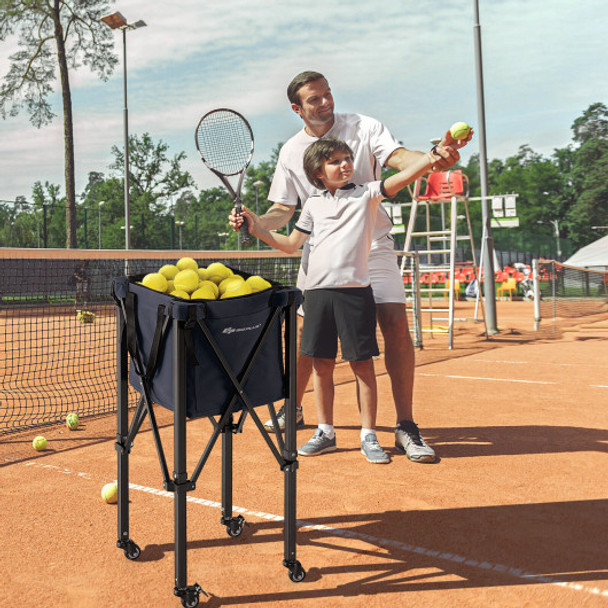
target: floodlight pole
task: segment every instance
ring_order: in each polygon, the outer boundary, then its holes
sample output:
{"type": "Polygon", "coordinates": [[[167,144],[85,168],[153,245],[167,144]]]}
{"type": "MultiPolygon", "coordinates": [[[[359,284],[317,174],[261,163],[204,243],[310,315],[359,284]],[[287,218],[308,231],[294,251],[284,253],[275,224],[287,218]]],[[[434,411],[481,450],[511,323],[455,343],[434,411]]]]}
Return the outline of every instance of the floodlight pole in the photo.
{"type": "Polygon", "coordinates": [[[488,335],[498,334],[496,311],[496,300],[494,280],[494,245],[491,227],[491,218],[488,193],[488,175],[486,141],[485,120],[485,113],[482,60],[481,27],[479,21],[479,13],[478,0],[474,0],[474,33],[478,115],[478,121],[477,130],[479,137],[480,174],[482,219],[483,229],[482,236],[483,242],[481,248],[483,252],[482,264],[484,269],[485,321],[488,335]]]}
{"type": "MultiPolygon", "coordinates": [[[[255,211],[256,215],[259,215],[259,204],[258,191],[259,187],[264,185],[264,182],[260,180],[257,181],[252,184],[255,188],[255,211]]],[[[256,237],[256,249],[259,250],[260,248],[260,241],[258,237],[256,237]]]]}

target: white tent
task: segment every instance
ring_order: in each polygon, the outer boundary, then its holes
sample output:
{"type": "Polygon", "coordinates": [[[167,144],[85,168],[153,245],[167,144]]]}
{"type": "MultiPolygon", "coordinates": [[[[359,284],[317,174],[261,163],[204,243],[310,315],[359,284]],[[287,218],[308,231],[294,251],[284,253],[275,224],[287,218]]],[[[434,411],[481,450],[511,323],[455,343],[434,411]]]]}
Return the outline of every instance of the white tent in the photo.
{"type": "Polygon", "coordinates": [[[584,268],[604,270],[608,267],[608,235],[607,235],[580,249],[566,261],[564,263],[568,265],[584,268]]]}

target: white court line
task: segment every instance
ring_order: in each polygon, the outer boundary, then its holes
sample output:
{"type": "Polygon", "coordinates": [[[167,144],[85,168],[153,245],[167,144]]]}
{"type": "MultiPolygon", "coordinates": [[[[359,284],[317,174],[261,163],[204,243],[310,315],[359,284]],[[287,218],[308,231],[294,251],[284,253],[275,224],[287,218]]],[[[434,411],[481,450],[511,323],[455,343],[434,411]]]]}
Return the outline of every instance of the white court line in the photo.
{"type": "Polygon", "coordinates": [[[474,377],[470,376],[452,375],[439,374],[416,372],[416,376],[438,377],[454,379],[481,380],[488,381],[531,384],[552,385],[558,384],[556,382],[546,381],[528,380],[509,378],[474,377]]]}
{"type": "MultiPolygon", "coordinates": [[[[387,539],[347,529],[342,529],[301,520],[297,520],[296,525],[302,529],[320,530],[339,537],[353,538],[369,542],[375,545],[391,547],[406,552],[425,555],[429,557],[461,564],[487,572],[492,571],[517,578],[527,582],[532,581],[554,585],[596,596],[608,598],[608,590],[603,590],[597,587],[588,587],[580,584],[562,580],[555,577],[539,575],[516,568],[484,561],[480,561],[460,555],[413,545],[391,539],[387,539]]],[[[91,474],[34,461],[18,463],[24,466],[40,468],[62,474],[92,480],[91,474]]],[[[265,520],[280,522],[284,520],[282,516],[256,511],[252,511],[242,507],[234,506],[232,511],[265,520]]],[[[130,483],[130,489],[166,498],[173,498],[173,493],[167,491],[130,483]]],[[[207,499],[187,496],[187,502],[221,510],[221,503],[207,499]]],[[[15,459],[4,457],[5,462],[11,462],[15,459]]]]}

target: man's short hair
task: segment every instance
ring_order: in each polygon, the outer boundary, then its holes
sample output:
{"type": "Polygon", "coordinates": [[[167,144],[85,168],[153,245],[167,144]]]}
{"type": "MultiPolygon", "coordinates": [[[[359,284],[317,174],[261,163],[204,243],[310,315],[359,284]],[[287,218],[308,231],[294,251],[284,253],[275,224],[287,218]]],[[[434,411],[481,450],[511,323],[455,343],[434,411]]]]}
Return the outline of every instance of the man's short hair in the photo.
{"type": "Polygon", "coordinates": [[[293,78],[287,89],[287,95],[290,103],[300,106],[301,104],[299,93],[300,88],[309,83],[321,79],[327,80],[326,79],[323,74],[315,71],[304,71],[293,78]]]}
{"type": "Polygon", "coordinates": [[[330,137],[322,137],[310,145],[305,151],[303,158],[303,167],[306,175],[310,183],[318,189],[324,189],[325,187],[322,181],[315,175],[322,167],[324,160],[328,160],[335,151],[343,152],[354,157],[353,152],[346,142],[336,138],[330,137]]]}

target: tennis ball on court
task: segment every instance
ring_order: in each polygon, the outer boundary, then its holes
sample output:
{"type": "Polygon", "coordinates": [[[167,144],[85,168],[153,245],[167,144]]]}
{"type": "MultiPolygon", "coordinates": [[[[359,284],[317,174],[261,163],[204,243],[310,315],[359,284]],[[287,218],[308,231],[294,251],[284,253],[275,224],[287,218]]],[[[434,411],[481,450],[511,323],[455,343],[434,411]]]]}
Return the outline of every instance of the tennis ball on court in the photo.
{"type": "Polygon", "coordinates": [[[117,484],[113,482],[107,484],[103,486],[101,493],[102,499],[107,503],[112,504],[117,502],[118,494],[117,484]]]}
{"type": "Polygon", "coordinates": [[[168,280],[173,279],[179,270],[175,265],[170,264],[166,264],[159,269],[159,273],[163,275],[168,280]]]}
{"type": "Polygon", "coordinates": [[[207,267],[207,280],[210,280],[217,284],[218,284],[224,279],[233,274],[232,271],[220,262],[214,262],[207,267]]]}
{"type": "Polygon", "coordinates": [[[230,285],[229,287],[220,297],[220,299],[224,299],[242,296],[247,295],[252,293],[251,287],[244,281],[230,285]]]}
{"type": "Polygon", "coordinates": [[[75,413],[69,413],[66,417],[66,425],[69,430],[75,430],[78,428],[79,424],[79,418],[77,414],[75,413]]]}
{"type": "Polygon", "coordinates": [[[190,294],[180,289],[174,289],[170,294],[170,295],[184,299],[190,299],[190,294]]]}
{"type": "Polygon", "coordinates": [[[212,281],[208,280],[204,280],[199,282],[198,289],[202,288],[202,287],[206,286],[212,289],[214,293],[216,298],[218,297],[219,293],[218,285],[212,281]]]}
{"type": "Polygon", "coordinates": [[[167,289],[167,279],[162,274],[158,273],[148,273],[142,280],[143,285],[149,288],[160,292],[165,293],[167,289]]]}
{"type": "Polygon", "coordinates": [[[249,285],[253,292],[257,292],[265,290],[271,288],[271,283],[266,280],[260,276],[255,275],[248,278],[245,282],[249,285]]]}
{"type": "Polygon", "coordinates": [[[191,294],[191,300],[198,299],[203,299],[214,300],[217,298],[216,291],[208,285],[204,285],[191,294]]]}
{"type": "Polygon", "coordinates": [[[467,123],[463,122],[457,122],[452,125],[450,129],[450,133],[453,139],[458,140],[462,140],[466,139],[470,132],[471,128],[467,123]]]}
{"type": "Polygon", "coordinates": [[[32,445],[35,450],[40,451],[47,449],[48,443],[45,437],[40,435],[41,436],[36,436],[33,440],[32,445]]]}
{"type": "Polygon", "coordinates": [[[239,284],[245,282],[244,278],[239,275],[235,275],[228,277],[220,282],[218,286],[219,294],[222,295],[228,289],[235,287],[239,284]]]}
{"type": "Polygon", "coordinates": [[[176,289],[186,291],[184,292],[190,293],[194,292],[198,288],[199,280],[199,276],[197,270],[191,269],[185,269],[178,272],[174,279],[174,285],[176,289]]]}
{"type": "Polygon", "coordinates": [[[177,261],[176,265],[178,270],[182,271],[187,269],[198,270],[198,264],[193,258],[189,257],[182,257],[177,261]]]}

